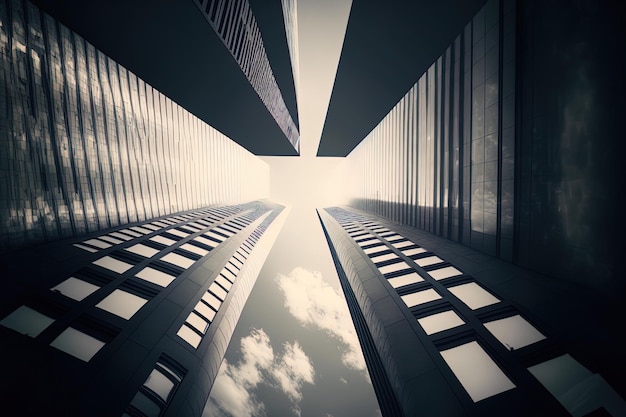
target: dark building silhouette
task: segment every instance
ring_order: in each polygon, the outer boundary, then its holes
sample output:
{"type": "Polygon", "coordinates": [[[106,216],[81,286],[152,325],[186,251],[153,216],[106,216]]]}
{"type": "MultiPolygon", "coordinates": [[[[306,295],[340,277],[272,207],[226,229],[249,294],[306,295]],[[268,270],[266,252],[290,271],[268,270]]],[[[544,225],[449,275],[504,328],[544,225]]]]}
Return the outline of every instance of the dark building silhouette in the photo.
{"type": "MultiPolygon", "coordinates": [[[[363,100],[364,114],[379,112],[386,104],[388,113],[379,119],[350,117],[352,111],[341,107],[356,87],[347,77],[364,53],[354,35],[368,22],[381,19],[358,4],[348,31],[319,154],[346,157],[343,174],[350,206],[319,211],[384,414],[395,415],[399,407],[406,415],[623,415],[626,392],[623,375],[626,370],[619,339],[626,290],[619,260],[623,238],[618,190],[623,190],[621,125],[615,109],[623,109],[623,64],[612,60],[616,39],[623,36],[622,13],[607,2],[594,3],[523,1],[488,1],[414,79],[393,102],[390,93],[382,96],[386,103],[363,100]]],[[[372,65],[363,71],[392,74],[378,44],[367,50],[372,65]]],[[[371,91],[387,86],[397,93],[399,79],[378,78],[371,91]]],[[[408,31],[397,35],[397,43],[407,48],[413,41],[408,31]]],[[[386,37],[394,37],[391,22],[386,37]]]]}
{"type": "Polygon", "coordinates": [[[564,283],[546,283],[547,278],[459,244],[355,209],[333,207],[318,211],[362,348],[383,416],[450,416],[541,415],[549,416],[624,415],[626,405],[617,390],[623,390],[620,368],[622,364],[616,361],[620,335],[612,325],[612,320],[601,313],[603,299],[575,285],[564,283]]]}
{"type": "Polygon", "coordinates": [[[2,351],[10,360],[5,367],[12,377],[3,383],[1,392],[3,408],[21,415],[38,415],[43,408],[51,415],[200,416],[241,312],[285,218],[284,208],[266,201],[189,211],[103,231],[89,236],[40,245],[2,256],[3,272],[0,327],[2,351]]]}

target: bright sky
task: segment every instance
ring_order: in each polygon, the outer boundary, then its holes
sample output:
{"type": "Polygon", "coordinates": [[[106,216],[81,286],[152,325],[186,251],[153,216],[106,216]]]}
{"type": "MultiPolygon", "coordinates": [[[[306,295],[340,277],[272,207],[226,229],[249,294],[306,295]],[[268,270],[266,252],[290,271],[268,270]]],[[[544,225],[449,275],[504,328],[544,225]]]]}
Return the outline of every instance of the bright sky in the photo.
{"type": "Polygon", "coordinates": [[[262,157],[270,166],[270,199],[290,206],[291,212],[261,272],[231,340],[226,357],[212,391],[204,416],[316,416],[327,417],[351,415],[374,417],[380,413],[353,326],[315,209],[344,203],[336,186],[335,173],[342,158],[316,158],[316,154],[333,85],[352,0],[298,0],[299,88],[297,92],[301,140],[301,157],[262,157]]]}

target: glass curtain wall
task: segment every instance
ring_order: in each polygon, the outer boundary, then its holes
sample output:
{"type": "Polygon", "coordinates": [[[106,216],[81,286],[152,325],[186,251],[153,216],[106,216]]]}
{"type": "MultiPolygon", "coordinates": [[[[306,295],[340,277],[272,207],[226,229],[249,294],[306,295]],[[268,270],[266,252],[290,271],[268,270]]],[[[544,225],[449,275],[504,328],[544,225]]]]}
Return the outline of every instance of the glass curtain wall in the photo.
{"type": "Polygon", "coordinates": [[[13,247],[26,243],[76,236],[124,224],[200,207],[238,203],[269,196],[269,169],[267,164],[169,99],[30,3],[18,0],[2,0],[0,4],[0,166],[0,248],[13,247]]]}
{"type": "Polygon", "coordinates": [[[465,29],[421,77],[381,122],[347,157],[343,166],[346,183],[346,195],[351,198],[351,205],[468,245],[491,254],[511,260],[513,227],[514,116],[515,4],[512,0],[490,0],[467,25],[465,29]]]}

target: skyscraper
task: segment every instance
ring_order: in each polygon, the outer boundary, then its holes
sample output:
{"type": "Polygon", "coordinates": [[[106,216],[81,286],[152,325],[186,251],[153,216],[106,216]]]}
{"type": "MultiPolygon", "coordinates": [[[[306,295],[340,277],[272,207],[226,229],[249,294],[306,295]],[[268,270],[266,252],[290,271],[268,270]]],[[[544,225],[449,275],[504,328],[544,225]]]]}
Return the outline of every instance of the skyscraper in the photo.
{"type": "MultiPolygon", "coordinates": [[[[619,165],[616,149],[621,126],[611,114],[615,106],[623,108],[623,84],[618,68],[604,61],[620,25],[608,3],[591,8],[531,1],[487,1],[404,91],[379,121],[345,117],[344,126],[330,113],[319,150],[325,155],[345,156],[343,176],[350,206],[319,211],[380,401],[390,416],[399,408],[407,415],[495,415],[624,415],[624,363],[618,341],[625,292],[617,249],[623,238],[611,191],[623,188],[623,176],[616,178],[611,167],[619,165]],[[350,130],[353,135],[342,143],[338,136],[350,130]]],[[[336,103],[344,101],[351,84],[341,81],[341,64],[335,85],[336,103]]],[[[348,27],[344,56],[354,57],[357,44],[348,27]]],[[[377,20],[361,11],[354,16],[377,20]]],[[[358,110],[372,112],[374,103],[358,110]]],[[[409,36],[405,33],[396,40],[401,43],[409,36]]]]}
{"type": "Polygon", "coordinates": [[[0,257],[0,329],[1,351],[12,359],[6,370],[14,376],[1,384],[3,408],[24,415],[59,415],[200,416],[244,305],[287,214],[286,208],[266,200],[269,190],[269,169],[266,163],[153,88],[72,31],[26,1],[0,2],[0,73],[2,116],[0,123],[1,168],[0,257]]]}
{"type": "Polygon", "coordinates": [[[2,386],[3,406],[32,416],[44,409],[52,415],[147,415],[197,416],[201,414],[239,316],[286,216],[285,208],[268,202],[254,203],[189,211],[99,232],[95,235],[51,243],[4,256],[1,327],[3,352],[12,358],[6,369],[13,377],[2,386]]]}
{"type": "Polygon", "coordinates": [[[377,396],[384,416],[402,416],[535,415],[621,415],[626,411],[626,403],[602,376],[603,374],[618,386],[620,375],[615,375],[611,362],[596,360],[611,343],[617,343],[618,335],[614,334],[602,314],[579,309],[583,300],[592,311],[602,300],[573,285],[546,286],[544,277],[426,232],[387,221],[359,210],[334,207],[318,211],[363,351],[377,396]],[[602,340],[606,343],[590,351],[589,340],[602,340]]]}

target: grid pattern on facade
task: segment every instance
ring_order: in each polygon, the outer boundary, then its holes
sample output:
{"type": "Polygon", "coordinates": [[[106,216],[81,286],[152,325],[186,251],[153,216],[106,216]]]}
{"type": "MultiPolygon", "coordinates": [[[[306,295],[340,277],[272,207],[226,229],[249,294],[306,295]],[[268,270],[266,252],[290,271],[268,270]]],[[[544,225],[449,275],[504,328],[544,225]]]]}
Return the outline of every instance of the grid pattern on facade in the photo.
{"type": "Polygon", "coordinates": [[[577,406],[590,411],[604,405],[619,414],[626,405],[609,385],[597,374],[593,374],[568,354],[555,347],[554,342],[512,303],[498,296],[460,269],[402,235],[380,224],[376,219],[340,208],[325,209],[352,239],[367,255],[382,277],[399,296],[421,331],[420,339],[430,342],[474,404],[517,388],[520,381],[528,385],[527,374],[531,373],[536,378],[533,385],[542,384],[569,412],[576,413],[577,406]],[[576,405],[571,400],[583,386],[595,393],[588,403],[576,405]],[[573,382],[557,383],[559,372],[579,375],[580,387],[573,382]],[[432,262],[420,263],[420,260],[435,258],[432,262]]]}
{"type": "Polygon", "coordinates": [[[129,321],[142,308],[186,271],[229,238],[214,239],[208,236],[211,231],[224,228],[240,231],[254,222],[258,223],[266,218],[267,214],[258,219],[259,212],[240,206],[227,206],[193,211],[163,218],[89,239],[77,246],[82,252],[97,253],[97,258],[90,256],[91,262],[78,269],[68,277],[50,288],[50,305],[59,304],[69,306],[66,310],[54,310],[41,303],[22,305],[0,321],[0,325],[15,330],[35,339],[57,320],[62,320],[79,303],[110,313],[104,323],[105,331],[89,325],[90,318],[75,320],[52,341],[50,345],[87,363],[109,342],[113,339],[120,325],[119,320],[129,321]],[[115,239],[117,243],[103,240],[114,234],[118,237],[125,234],[125,239],[115,239]]]}
{"type": "Polygon", "coordinates": [[[190,313],[176,334],[194,348],[198,347],[212,322],[236,281],[240,270],[245,264],[246,260],[261,236],[263,232],[260,225],[271,213],[266,213],[248,226],[254,230],[229,259],[226,264],[215,278],[201,298],[190,313]]]}
{"type": "Polygon", "coordinates": [[[266,53],[260,31],[247,0],[194,0],[198,7],[236,61],[258,95],[287,138],[296,150],[299,151],[299,133],[285,103],[281,92],[275,78],[266,53]]]}
{"type": "Polygon", "coordinates": [[[151,87],[78,36],[28,2],[16,0],[2,0],[0,7],[0,131],[0,247],[15,247],[26,243],[78,236],[179,211],[220,204],[232,204],[266,197],[269,189],[269,169],[265,163],[151,87]]]}

